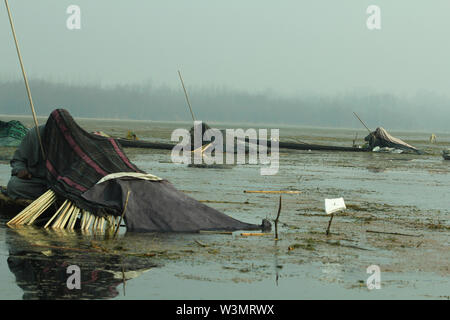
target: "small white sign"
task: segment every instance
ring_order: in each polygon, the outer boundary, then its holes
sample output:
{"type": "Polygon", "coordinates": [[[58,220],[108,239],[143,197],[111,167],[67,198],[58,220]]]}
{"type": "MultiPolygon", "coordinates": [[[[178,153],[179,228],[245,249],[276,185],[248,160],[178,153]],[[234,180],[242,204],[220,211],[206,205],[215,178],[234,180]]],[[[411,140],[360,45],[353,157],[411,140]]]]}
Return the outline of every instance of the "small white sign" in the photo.
{"type": "Polygon", "coordinates": [[[346,208],[343,198],[337,198],[335,199],[325,199],[325,210],[327,214],[331,214],[341,210],[347,209],[346,208]]]}

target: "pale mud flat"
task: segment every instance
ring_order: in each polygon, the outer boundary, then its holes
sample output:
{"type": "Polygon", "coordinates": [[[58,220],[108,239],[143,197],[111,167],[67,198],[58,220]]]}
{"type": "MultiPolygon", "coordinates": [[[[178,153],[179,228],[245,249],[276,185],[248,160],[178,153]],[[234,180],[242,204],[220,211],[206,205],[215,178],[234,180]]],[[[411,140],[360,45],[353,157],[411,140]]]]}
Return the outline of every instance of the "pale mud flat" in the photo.
{"type": "MultiPolygon", "coordinates": [[[[143,170],[169,180],[179,189],[235,218],[248,222],[260,223],[263,218],[275,219],[280,195],[244,193],[244,190],[300,190],[301,194],[282,194],[282,207],[279,226],[279,240],[275,242],[273,234],[262,236],[242,236],[240,232],[229,234],[133,234],[122,231],[118,240],[111,240],[100,235],[64,234],[32,228],[8,229],[3,218],[0,230],[0,274],[2,288],[0,298],[14,299],[43,297],[46,291],[49,298],[182,299],[351,299],[450,299],[449,245],[450,225],[450,163],[439,156],[440,149],[450,146],[450,134],[437,134],[438,145],[428,145],[428,133],[392,133],[431,154],[425,156],[390,154],[318,152],[281,150],[279,173],[274,176],[260,176],[260,165],[241,165],[226,169],[199,169],[171,163],[169,151],[134,149],[125,149],[131,160],[143,170]],[[97,274],[96,282],[88,281],[77,294],[65,290],[65,266],[76,263],[86,275],[97,274]],[[324,235],[330,217],[324,213],[324,198],[344,197],[348,209],[334,217],[330,236],[324,235]],[[380,266],[381,273],[381,289],[368,290],[366,268],[372,265],[380,266]],[[25,277],[24,273],[42,275],[43,270],[53,270],[57,276],[38,282],[35,276],[25,277]]],[[[115,136],[125,136],[129,127],[141,138],[168,142],[172,130],[178,127],[189,128],[189,123],[168,123],[137,121],[88,120],[81,119],[79,124],[88,130],[100,130],[115,136]]],[[[356,130],[281,127],[280,138],[334,145],[350,145],[356,130]]],[[[0,163],[0,184],[6,185],[9,173],[7,162],[0,163]]],[[[365,131],[358,131],[359,143],[365,131]]]]}

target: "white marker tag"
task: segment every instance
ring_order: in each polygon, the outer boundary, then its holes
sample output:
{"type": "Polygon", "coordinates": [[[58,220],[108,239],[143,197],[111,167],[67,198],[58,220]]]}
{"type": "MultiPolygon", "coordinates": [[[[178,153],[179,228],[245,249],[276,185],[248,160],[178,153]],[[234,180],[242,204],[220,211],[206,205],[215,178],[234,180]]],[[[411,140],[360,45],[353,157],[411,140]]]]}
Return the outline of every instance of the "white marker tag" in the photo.
{"type": "Polygon", "coordinates": [[[331,214],[341,210],[347,209],[343,198],[337,198],[335,199],[325,199],[325,210],[327,214],[331,214]]]}

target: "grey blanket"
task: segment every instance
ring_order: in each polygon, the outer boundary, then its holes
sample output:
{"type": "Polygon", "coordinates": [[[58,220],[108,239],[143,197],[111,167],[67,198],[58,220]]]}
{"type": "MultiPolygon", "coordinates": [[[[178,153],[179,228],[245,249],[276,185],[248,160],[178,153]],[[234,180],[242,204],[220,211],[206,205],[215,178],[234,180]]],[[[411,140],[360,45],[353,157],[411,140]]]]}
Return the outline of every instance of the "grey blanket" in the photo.
{"type": "Polygon", "coordinates": [[[228,216],[199,202],[176,189],[167,180],[157,181],[150,181],[138,179],[121,178],[106,181],[96,185],[82,195],[86,199],[119,210],[123,209],[128,191],[131,191],[125,213],[127,229],[131,231],[144,232],[197,232],[203,230],[247,230],[270,229],[270,223],[266,220],[260,225],[245,223],[228,216]]]}

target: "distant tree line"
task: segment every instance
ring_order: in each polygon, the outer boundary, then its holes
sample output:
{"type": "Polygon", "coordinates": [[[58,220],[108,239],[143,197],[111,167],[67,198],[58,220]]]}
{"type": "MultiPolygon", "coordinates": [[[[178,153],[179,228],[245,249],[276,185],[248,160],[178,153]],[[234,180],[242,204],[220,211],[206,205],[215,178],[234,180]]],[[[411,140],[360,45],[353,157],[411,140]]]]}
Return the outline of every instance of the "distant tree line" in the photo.
{"type": "MultiPolygon", "coordinates": [[[[390,129],[449,131],[450,105],[448,98],[431,93],[420,93],[410,97],[402,97],[391,94],[364,92],[352,92],[335,95],[308,94],[297,97],[283,97],[268,93],[251,93],[223,88],[189,88],[189,94],[196,117],[205,121],[284,124],[329,127],[360,127],[351,113],[355,111],[373,128],[380,126],[390,129]]],[[[163,86],[156,87],[151,85],[103,87],[92,85],[80,85],[56,83],[39,80],[30,81],[34,102],[39,115],[47,115],[54,109],[58,107],[66,108],[76,117],[155,120],[191,120],[182,90],[163,86]]],[[[30,113],[23,82],[17,81],[0,81],[0,114],[14,114],[21,115],[30,113]]]]}

